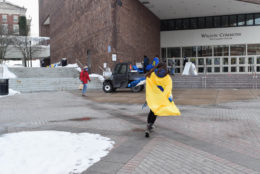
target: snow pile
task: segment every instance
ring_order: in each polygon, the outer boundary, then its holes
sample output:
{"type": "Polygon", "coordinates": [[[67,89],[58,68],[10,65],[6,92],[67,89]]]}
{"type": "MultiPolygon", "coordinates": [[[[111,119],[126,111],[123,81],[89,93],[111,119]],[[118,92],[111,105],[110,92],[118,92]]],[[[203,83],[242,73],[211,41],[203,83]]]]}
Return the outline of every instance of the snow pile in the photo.
{"type": "Polygon", "coordinates": [[[90,74],[90,76],[89,74],[90,78],[94,77],[98,78],[101,82],[105,82],[103,81],[105,80],[103,76],[98,74],[90,74]]]}
{"type": "Polygon", "coordinates": [[[9,94],[7,95],[2,95],[4,96],[0,95],[0,99],[2,97],[13,96],[17,94],[22,94],[18,91],[16,91],[12,89],[9,89],[9,94]]]}
{"type": "Polygon", "coordinates": [[[77,71],[81,72],[81,68],[77,65],[79,64],[69,64],[66,66],[64,67],[72,68],[76,68],[77,70],[77,71]]]}
{"type": "Polygon", "coordinates": [[[1,68],[2,66],[3,70],[3,76],[1,77],[0,78],[9,79],[13,78],[17,78],[15,74],[9,71],[8,67],[6,66],[8,65],[0,65],[1,68]]]}
{"type": "Polygon", "coordinates": [[[61,174],[80,173],[84,171],[103,157],[107,155],[112,148],[114,143],[110,139],[94,134],[85,133],[79,134],[75,134],[67,132],[47,131],[43,131],[41,132],[24,132],[9,134],[0,137],[0,169],[1,173],[24,174],[61,174]]]}

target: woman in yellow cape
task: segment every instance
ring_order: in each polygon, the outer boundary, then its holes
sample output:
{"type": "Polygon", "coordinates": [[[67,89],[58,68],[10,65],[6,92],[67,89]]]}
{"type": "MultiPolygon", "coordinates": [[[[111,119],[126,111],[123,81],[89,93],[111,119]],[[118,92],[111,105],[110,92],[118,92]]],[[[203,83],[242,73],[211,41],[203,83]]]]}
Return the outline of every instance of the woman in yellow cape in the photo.
{"type": "Polygon", "coordinates": [[[172,94],[172,80],[169,74],[168,73],[167,67],[165,63],[160,63],[150,71],[146,76],[146,101],[150,109],[150,113],[148,114],[147,123],[147,127],[146,136],[149,137],[149,132],[152,128],[157,116],[180,116],[181,114],[179,110],[176,106],[173,101],[172,94]]]}

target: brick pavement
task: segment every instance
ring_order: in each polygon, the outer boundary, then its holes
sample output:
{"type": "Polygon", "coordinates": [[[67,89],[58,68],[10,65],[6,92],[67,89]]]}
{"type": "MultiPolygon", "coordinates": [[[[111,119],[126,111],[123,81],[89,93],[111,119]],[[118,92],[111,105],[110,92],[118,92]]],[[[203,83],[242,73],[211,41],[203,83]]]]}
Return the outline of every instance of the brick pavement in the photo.
{"type": "Polygon", "coordinates": [[[74,132],[85,132],[98,133],[111,138],[116,142],[115,146],[111,152],[99,162],[90,167],[84,174],[123,173],[206,173],[260,173],[260,112],[259,107],[260,103],[259,96],[260,92],[256,90],[254,91],[221,90],[217,91],[208,90],[204,91],[197,90],[191,91],[179,90],[174,92],[176,99],[176,103],[181,102],[186,98],[186,105],[178,105],[182,112],[182,117],[160,117],[156,122],[156,128],[150,139],[144,138],[144,130],[148,109],[142,110],[141,107],[144,93],[134,94],[127,92],[121,92],[113,94],[106,94],[97,91],[89,92],[89,97],[81,97],[79,91],[70,92],[40,93],[25,94],[4,98],[0,98],[1,109],[0,118],[0,134],[11,132],[45,130],[54,130],[74,132]],[[203,96],[201,100],[203,105],[188,105],[195,101],[198,96],[203,96]],[[74,121],[84,117],[88,117],[88,121],[74,121]],[[228,94],[237,95],[241,93],[240,97],[227,95],[228,94]],[[247,94],[252,98],[249,101],[247,94]],[[237,102],[230,102],[234,99],[237,102]],[[19,105],[14,105],[14,103],[19,103],[19,105]],[[99,100],[103,102],[94,102],[99,100]],[[110,99],[112,95],[114,99],[110,99]],[[125,97],[131,96],[129,99],[125,97]],[[95,100],[92,98],[96,96],[95,100]]]}

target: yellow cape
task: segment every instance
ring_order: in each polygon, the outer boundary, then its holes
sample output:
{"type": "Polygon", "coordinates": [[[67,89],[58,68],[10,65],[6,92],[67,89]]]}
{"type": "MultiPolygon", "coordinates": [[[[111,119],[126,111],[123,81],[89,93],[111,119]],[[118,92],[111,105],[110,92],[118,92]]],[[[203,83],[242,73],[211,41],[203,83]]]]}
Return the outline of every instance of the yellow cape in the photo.
{"type": "Polygon", "coordinates": [[[155,115],[160,116],[180,116],[181,114],[179,110],[176,106],[173,101],[171,103],[169,100],[170,97],[172,97],[172,80],[170,76],[168,75],[163,78],[160,78],[153,72],[150,77],[151,78],[147,77],[146,80],[146,100],[149,107],[154,113],[155,115]],[[161,86],[164,90],[163,93],[157,86],[161,86]]]}

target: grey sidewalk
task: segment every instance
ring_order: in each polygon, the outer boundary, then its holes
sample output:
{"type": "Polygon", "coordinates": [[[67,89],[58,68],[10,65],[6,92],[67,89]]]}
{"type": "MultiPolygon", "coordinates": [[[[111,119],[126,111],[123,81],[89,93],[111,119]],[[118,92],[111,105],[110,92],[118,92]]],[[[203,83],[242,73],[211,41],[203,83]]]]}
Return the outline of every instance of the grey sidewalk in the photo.
{"type": "MultiPolygon", "coordinates": [[[[112,96],[94,91],[89,93],[89,97],[81,97],[79,91],[74,92],[38,93],[26,94],[5,98],[0,98],[1,109],[0,118],[0,134],[11,132],[31,130],[55,130],[75,132],[87,132],[98,133],[111,138],[116,142],[115,146],[110,153],[99,162],[90,167],[84,174],[115,173],[123,174],[128,173],[156,173],[256,173],[260,173],[260,100],[258,99],[233,102],[194,106],[188,105],[183,105],[179,106],[182,112],[182,117],[161,117],[157,119],[155,131],[149,139],[144,138],[144,130],[148,109],[142,110],[140,104],[144,94],[139,94],[138,102],[131,102],[134,104],[122,104],[122,96],[127,95],[131,96],[128,92],[117,93],[113,95],[114,103],[108,102],[98,103],[93,101],[93,96],[98,94],[109,97],[112,96]],[[76,118],[89,118],[84,121],[72,120],[76,118]]],[[[133,95],[133,99],[124,99],[127,100],[137,100],[137,96],[133,95]]],[[[187,94],[190,91],[180,91],[187,94]]],[[[176,90],[175,94],[180,96],[176,90]]],[[[204,95],[204,99],[208,95],[204,95]]]]}

